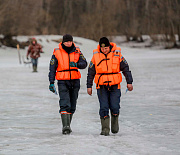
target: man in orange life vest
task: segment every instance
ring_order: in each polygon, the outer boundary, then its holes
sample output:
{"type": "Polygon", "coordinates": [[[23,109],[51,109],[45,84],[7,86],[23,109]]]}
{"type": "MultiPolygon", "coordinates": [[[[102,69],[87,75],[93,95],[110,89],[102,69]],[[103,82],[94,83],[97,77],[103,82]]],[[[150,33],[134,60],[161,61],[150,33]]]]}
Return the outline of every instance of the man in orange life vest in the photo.
{"type": "Polygon", "coordinates": [[[71,35],[67,34],[63,36],[63,39],[61,43],[59,43],[59,48],[55,48],[50,62],[50,66],[49,79],[50,84],[49,88],[51,92],[56,92],[54,84],[55,78],[58,80],[58,90],[60,98],[59,103],[60,108],[59,113],[61,114],[61,118],[63,127],[62,132],[64,134],[70,134],[72,131],[70,127],[70,122],[71,124],[72,117],[76,109],[76,104],[80,87],[80,81],[81,75],[78,69],[85,69],[87,66],[87,62],[85,58],[78,47],[77,47],[73,41],[73,37],[71,35]]]}
{"type": "Polygon", "coordinates": [[[132,85],[133,79],[127,62],[123,56],[121,54],[121,48],[117,47],[115,43],[110,43],[108,39],[106,37],[102,37],[99,42],[97,49],[93,50],[93,56],[91,61],[89,65],[87,79],[87,93],[92,96],[92,90],[93,80],[95,76],[95,78],[94,82],[96,83],[97,93],[100,104],[100,108],[99,112],[100,116],[102,129],[101,134],[106,136],[109,135],[110,127],[109,123],[110,125],[109,108],[111,112],[111,132],[115,134],[116,132],[117,134],[119,130],[118,117],[119,117],[120,101],[121,92],[120,88],[120,84],[122,80],[121,72],[121,70],[124,75],[126,79],[127,85],[127,89],[130,91],[134,90],[132,85]]]}

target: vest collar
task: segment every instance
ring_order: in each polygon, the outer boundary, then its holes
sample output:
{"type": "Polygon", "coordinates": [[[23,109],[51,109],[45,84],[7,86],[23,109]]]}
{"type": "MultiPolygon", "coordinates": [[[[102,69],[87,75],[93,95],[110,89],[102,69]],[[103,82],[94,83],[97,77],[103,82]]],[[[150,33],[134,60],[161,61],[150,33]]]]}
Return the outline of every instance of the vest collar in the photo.
{"type": "Polygon", "coordinates": [[[72,47],[72,49],[71,48],[68,49],[68,48],[66,48],[66,46],[64,46],[62,42],[61,43],[59,43],[59,49],[62,50],[66,51],[67,53],[71,53],[76,51],[76,48],[74,42],[73,45],[71,46],[72,47]],[[71,50],[69,51],[69,50],[71,50]],[[73,46],[73,47],[72,46],[73,46]]]}

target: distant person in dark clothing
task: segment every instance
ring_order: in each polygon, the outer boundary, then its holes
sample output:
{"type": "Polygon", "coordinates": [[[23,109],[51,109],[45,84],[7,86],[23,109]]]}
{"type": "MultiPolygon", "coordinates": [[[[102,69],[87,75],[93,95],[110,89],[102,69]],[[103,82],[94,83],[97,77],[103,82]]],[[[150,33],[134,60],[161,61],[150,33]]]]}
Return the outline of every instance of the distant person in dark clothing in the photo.
{"type": "Polygon", "coordinates": [[[36,39],[34,38],[32,38],[31,42],[31,46],[30,44],[28,49],[26,58],[29,59],[28,55],[29,56],[30,54],[32,64],[33,72],[37,72],[38,58],[40,57],[40,53],[44,53],[42,50],[42,48],[40,44],[38,44],[36,39]]]}

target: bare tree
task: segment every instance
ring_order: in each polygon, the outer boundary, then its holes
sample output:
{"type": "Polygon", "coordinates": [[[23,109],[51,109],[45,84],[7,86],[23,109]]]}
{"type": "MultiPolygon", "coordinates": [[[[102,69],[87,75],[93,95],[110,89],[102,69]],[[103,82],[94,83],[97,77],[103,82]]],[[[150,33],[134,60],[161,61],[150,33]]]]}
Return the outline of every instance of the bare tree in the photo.
{"type": "Polygon", "coordinates": [[[175,35],[177,34],[180,42],[180,1],[178,0],[112,0],[43,0],[5,0],[0,0],[0,34],[24,35],[45,34],[61,34],[70,33],[73,35],[90,38],[96,40],[103,36],[122,35],[126,35],[127,40],[143,41],[142,36],[144,34],[152,35],[157,34],[163,34],[168,42],[172,42],[176,47],[176,42],[175,35]]]}

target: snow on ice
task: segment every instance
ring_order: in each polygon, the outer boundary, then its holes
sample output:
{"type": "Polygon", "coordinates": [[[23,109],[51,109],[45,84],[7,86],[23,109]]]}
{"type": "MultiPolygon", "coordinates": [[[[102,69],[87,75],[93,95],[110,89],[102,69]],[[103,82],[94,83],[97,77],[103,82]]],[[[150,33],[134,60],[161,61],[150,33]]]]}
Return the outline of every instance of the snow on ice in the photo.
{"type": "MultiPolygon", "coordinates": [[[[119,121],[120,125],[120,132],[117,134],[110,134],[110,136],[103,136],[99,135],[101,129],[99,115],[98,116],[99,106],[95,86],[93,86],[93,95],[89,96],[86,92],[86,83],[87,69],[81,70],[82,76],[78,102],[77,106],[77,110],[73,117],[72,126],[73,131],[71,135],[61,135],[62,126],[59,114],[58,96],[49,91],[48,73],[49,63],[54,48],[58,48],[58,44],[51,39],[58,39],[63,36],[51,35],[48,36],[35,36],[40,44],[42,44],[44,52],[39,59],[38,73],[32,73],[32,67],[28,64],[19,64],[17,49],[5,47],[0,47],[0,128],[0,154],[4,155],[35,154],[82,155],[86,154],[97,155],[152,155],[169,155],[171,154],[176,155],[180,154],[180,94],[180,50],[161,50],[136,48],[132,48],[125,46],[121,46],[122,54],[127,60],[131,69],[134,81],[134,90],[125,94],[126,88],[126,83],[124,77],[122,83],[121,112],[119,121]]],[[[78,37],[74,37],[74,39],[89,63],[92,56],[92,50],[96,48],[98,43],[94,41],[78,37]]],[[[17,36],[18,41],[26,41],[30,36],[17,36]]],[[[22,57],[26,55],[27,48],[20,50],[22,57]]]]}

